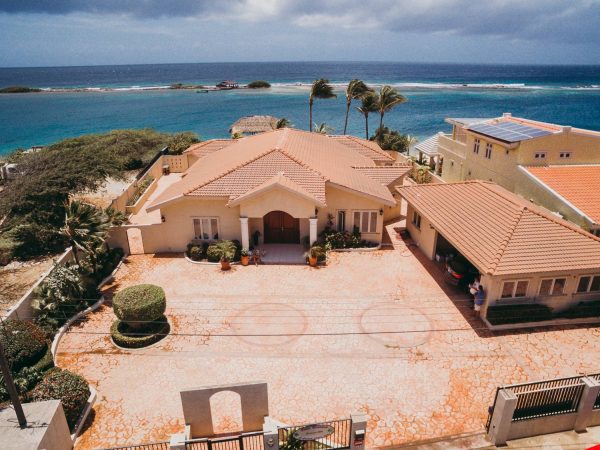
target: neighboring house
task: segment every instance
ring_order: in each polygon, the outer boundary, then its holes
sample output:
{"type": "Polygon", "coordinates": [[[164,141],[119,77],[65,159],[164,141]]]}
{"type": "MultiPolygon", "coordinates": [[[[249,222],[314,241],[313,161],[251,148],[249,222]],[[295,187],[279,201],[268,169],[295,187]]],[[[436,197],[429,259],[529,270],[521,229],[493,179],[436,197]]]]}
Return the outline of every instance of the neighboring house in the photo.
{"type": "Polygon", "coordinates": [[[314,242],[332,218],[333,228],[344,231],[360,230],[363,238],[374,243],[381,243],[384,221],[400,215],[399,201],[394,197],[396,185],[401,185],[410,165],[392,165],[393,159],[386,152],[370,143],[349,138],[339,139],[289,128],[285,128],[230,141],[211,141],[191,146],[180,158],[187,158],[188,169],[180,173],[173,173],[158,179],[156,189],[138,214],[132,215],[127,229],[139,227],[145,253],[183,251],[192,240],[237,239],[248,249],[255,233],[260,233],[260,243],[300,243],[305,237],[314,242]]]}
{"type": "Polygon", "coordinates": [[[217,88],[222,89],[235,89],[239,87],[239,85],[237,82],[230,80],[224,80],[216,85],[217,88]]]}
{"type": "Polygon", "coordinates": [[[254,115],[240,118],[230,127],[229,131],[232,135],[236,134],[250,135],[275,130],[278,120],[276,117],[265,115],[254,115]]]}
{"type": "Polygon", "coordinates": [[[436,166],[436,171],[445,182],[452,182],[470,180],[489,180],[563,215],[567,219],[590,230],[591,222],[558,202],[551,191],[543,192],[546,188],[532,178],[529,168],[535,166],[557,166],[591,164],[600,164],[600,132],[575,128],[514,117],[508,112],[501,117],[495,118],[449,118],[445,120],[453,126],[452,134],[439,133],[416,147],[420,152],[433,160],[436,166]],[[560,211],[568,211],[567,215],[560,211]]]}
{"type": "Polygon", "coordinates": [[[428,258],[434,259],[436,254],[461,254],[481,273],[481,282],[486,292],[486,301],[482,315],[486,315],[487,307],[496,304],[543,303],[559,312],[582,301],[600,300],[600,239],[541,207],[535,205],[493,183],[478,181],[433,184],[398,187],[397,191],[407,202],[407,228],[412,238],[428,258]]]}

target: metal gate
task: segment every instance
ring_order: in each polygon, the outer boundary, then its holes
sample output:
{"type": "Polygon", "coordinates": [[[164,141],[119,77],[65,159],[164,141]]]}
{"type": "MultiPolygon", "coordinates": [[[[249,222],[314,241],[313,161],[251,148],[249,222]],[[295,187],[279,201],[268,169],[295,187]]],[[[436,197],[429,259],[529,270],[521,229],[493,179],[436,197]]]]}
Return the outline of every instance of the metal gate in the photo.
{"type": "Polygon", "coordinates": [[[263,432],[255,432],[253,433],[245,433],[241,435],[218,438],[208,438],[194,439],[186,442],[186,450],[264,450],[263,436],[263,432]]]}
{"type": "Polygon", "coordinates": [[[278,429],[279,443],[280,449],[289,450],[300,450],[347,449],[351,447],[351,433],[352,423],[351,419],[340,419],[342,420],[331,421],[301,426],[286,427],[278,429]],[[313,426],[328,426],[334,429],[332,433],[319,439],[303,441],[298,440],[294,435],[297,430],[313,426]]]}

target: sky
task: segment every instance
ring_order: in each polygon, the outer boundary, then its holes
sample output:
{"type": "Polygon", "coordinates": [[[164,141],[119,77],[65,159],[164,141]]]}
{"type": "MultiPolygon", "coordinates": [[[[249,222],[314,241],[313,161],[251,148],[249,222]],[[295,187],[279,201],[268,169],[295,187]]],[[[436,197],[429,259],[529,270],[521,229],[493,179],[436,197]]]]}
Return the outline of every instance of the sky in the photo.
{"type": "Polygon", "coordinates": [[[7,67],[242,61],[384,61],[531,64],[600,64],[600,0],[258,0],[0,0],[0,67],[7,67]]]}

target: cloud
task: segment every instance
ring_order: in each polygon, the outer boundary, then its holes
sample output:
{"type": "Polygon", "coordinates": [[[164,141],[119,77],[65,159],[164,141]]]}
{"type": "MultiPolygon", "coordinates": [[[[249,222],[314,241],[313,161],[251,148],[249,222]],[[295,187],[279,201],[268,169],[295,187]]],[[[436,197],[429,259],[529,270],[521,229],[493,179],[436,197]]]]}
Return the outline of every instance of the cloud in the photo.
{"type": "Polygon", "coordinates": [[[140,19],[172,17],[177,18],[199,18],[217,21],[268,22],[273,20],[302,28],[329,28],[385,30],[385,31],[470,36],[493,36],[515,40],[537,40],[568,43],[591,43],[600,41],[600,0],[487,0],[481,1],[463,0],[348,0],[171,0],[0,0],[0,11],[10,14],[25,13],[39,13],[60,15],[83,13],[97,15],[120,15],[140,19]]]}

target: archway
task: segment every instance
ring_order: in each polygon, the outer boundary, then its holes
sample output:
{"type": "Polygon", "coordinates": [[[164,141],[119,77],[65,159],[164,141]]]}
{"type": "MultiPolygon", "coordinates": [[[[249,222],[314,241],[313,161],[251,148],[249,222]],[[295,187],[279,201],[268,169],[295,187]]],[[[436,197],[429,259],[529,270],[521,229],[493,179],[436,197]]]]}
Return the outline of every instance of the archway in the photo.
{"type": "Polygon", "coordinates": [[[144,250],[142,234],[140,228],[128,228],[127,231],[127,236],[129,247],[129,251],[131,255],[140,254],[144,254],[144,250]]]}
{"type": "Polygon", "coordinates": [[[300,234],[299,219],[294,217],[283,211],[271,211],[263,217],[264,225],[264,240],[265,244],[296,244],[300,243],[300,234]]]}
{"type": "Polygon", "coordinates": [[[229,390],[225,390],[213,394],[210,398],[210,405],[213,429],[215,434],[221,434],[226,433],[239,432],[243,430],[243,421],[242,414],[241,397],[239,393],[229,390]]]}

